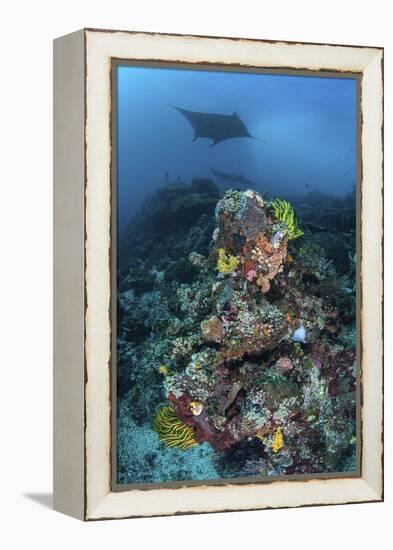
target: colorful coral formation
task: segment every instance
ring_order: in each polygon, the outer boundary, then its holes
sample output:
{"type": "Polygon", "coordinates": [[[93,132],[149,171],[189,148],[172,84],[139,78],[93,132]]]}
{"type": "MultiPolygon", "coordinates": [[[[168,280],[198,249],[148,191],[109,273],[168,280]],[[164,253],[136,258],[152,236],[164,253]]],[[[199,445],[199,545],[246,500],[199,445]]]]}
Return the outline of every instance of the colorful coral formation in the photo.
{"type": "MultiPolygon", "coordinates": [[[[118,331],[119,389],[122,411],[147,430],[154,429],[166,446],[184,450],[186,456],[207,445],[211,451],[202,480],[214,469],[218,477],[229,477],[345,471],[356,468],[356,391],[355,268],[341,272],[341,256],[327,258],[315,235],[305,227],[303,239],[292,205],[285,201],[266,202],[256,191],[227,191],[219,201],[212,187],[206,184],[189,191],[170,189],[164,197],[170,207],[162,206],[162,192],[149,217],[145,214],[140,226],[134,226],[133,240],[127,245],[135,251],[120,268],[118,331]],[[203,212],[198,222],[182,215],[183,227],[173,226],[165,235],[162,223],[167,208],[194,208],[189,202],[174,201],[176,193],[188,198],[202,191],[213,195],[196,203],[210,206],[214,195],[215,211],[203,212]]],[[[326,244],[328,231],[324,231],[326,244]]]]}

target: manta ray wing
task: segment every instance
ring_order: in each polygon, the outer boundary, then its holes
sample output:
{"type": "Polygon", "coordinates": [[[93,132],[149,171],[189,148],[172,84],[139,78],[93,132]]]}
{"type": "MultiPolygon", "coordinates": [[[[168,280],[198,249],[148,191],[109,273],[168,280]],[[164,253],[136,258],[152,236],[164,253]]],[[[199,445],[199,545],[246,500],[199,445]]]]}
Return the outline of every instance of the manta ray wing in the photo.
{"type": "Polygon", "coordinates": [[[211,172],[217,177],[224,181],[228,183],[237,183],[246,186],[255,187],[255,184],[250,180],[244,176],[240,174],[234,174],[221,171],[214,168],[210,167],[211,172]]]}

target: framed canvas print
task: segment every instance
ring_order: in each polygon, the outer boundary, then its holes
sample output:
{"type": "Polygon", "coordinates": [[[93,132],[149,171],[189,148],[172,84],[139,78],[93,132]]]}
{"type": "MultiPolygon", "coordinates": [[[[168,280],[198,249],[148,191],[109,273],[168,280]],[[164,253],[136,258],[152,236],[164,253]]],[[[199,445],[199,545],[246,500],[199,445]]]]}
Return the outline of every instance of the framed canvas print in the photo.
{"type": "Polygon", "coordinates": [[[55,328],[54,333],[54,500],[56,510],[86,520],[382,501],[383,497],[383,256],[383,49],[377,48],[84,29],[54,41],[55,328]]]}

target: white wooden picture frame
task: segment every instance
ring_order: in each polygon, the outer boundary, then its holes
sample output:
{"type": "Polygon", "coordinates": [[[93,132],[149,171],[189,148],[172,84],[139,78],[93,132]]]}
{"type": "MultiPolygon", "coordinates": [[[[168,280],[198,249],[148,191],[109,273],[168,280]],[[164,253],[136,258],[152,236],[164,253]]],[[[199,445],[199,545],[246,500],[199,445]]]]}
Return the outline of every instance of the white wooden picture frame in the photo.
{"type": "Polygon", "coordinates": [[[54,508],[82,520],[136,517],[381,501],[383,497],[383,219],[383,49],[367,47],[277,42],[215,37],[189,36],[84,29],[54,41],[54,213],[55,217],[54,246],[55,305],[54,322],[54,508]],[[111,430],[111,308],[113,228],[111,218],[111,72],[113,59],[173,63],[201,64],[295,71],[356,73],[360,79],[361,99],[359,209],[360,215],[359,236],[361,255],[359,260],[361,364],[360,368],[361,390],[360,421],[361,439],[360,472],[358,476],[330,478],[272,480],[268,482],[181,485],[177,487],[134,488],[121,491],[113,490],[111,466],[112,443],[111,430]]]}

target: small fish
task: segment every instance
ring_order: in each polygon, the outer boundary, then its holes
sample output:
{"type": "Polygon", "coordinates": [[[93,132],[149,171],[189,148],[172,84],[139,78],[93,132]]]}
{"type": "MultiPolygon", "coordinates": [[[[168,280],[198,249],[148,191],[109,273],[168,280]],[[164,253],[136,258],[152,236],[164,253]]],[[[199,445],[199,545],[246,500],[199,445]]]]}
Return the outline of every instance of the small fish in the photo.
{"type": "Polygon", "coordinates": [[[288,263],[289,265],[293,263],[294,260],[292,255],[290,254],[288,254],[286,258],[287,265],[288,263]]]}

